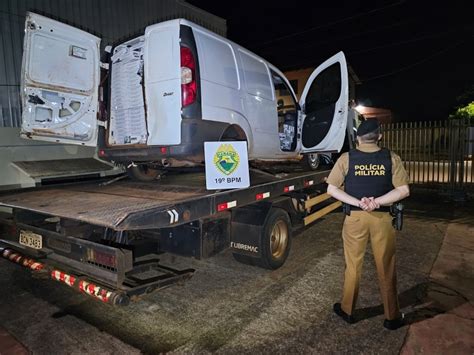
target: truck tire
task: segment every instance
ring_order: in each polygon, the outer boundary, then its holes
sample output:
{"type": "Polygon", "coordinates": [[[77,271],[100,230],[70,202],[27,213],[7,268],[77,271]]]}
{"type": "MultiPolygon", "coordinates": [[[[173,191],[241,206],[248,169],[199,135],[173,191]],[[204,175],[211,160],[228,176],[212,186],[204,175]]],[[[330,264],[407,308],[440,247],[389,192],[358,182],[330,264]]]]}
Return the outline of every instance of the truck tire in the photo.
{"type": "Polygon", "coordinates": [[[234,259],[240,263],[241,263],[254,266],[256,263],[257,259],[252,257],[235,253],[233,253],[233,255],[234,259]]]}
{"type": "Polygon", "coordinates": [[[261,242],[262,248],[262,256],[260,260],[260,266],[269,269],[277,269],[284,264],[288,256],[291,246],[291,222],[287,212],[279,208],[272,208],[269,213],[262,232],[262,238],[261,242]]]}
{"type": "Polygon", "coordinates": [[[315,153],[310,153],[312,154],[305,154],[302,159],[301,162],[304,169],[309,171],[313,171],[318,169],[320,165],[320,158],[319,154],[315,153]]]}
{"type": "Polygon", "coordinates": [[[132,180],[136,180],[140,181],[147,182],[153,181],[159,178],[160,173],[161,175],[161,170],[155,169],[152,168],[145,164],[139,164],[141,165],[132,166],[126,169],[129,176],[132,180]]]}

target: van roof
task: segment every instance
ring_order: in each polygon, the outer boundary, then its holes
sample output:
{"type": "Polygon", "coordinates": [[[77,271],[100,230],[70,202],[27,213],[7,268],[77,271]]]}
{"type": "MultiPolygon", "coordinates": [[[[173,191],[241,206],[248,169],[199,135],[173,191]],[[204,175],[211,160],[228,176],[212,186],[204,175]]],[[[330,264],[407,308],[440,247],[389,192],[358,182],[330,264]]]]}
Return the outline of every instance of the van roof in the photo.
{"type": "Polygon", "coordinates": [[[232,45],[245,52],[251,53],[252,55],[265,62],[269,67],[272,70],[287,80],[285,76],[282,71],[281,71],[275,66],[265,59],[256,54],[242,46],[230,40],[195,23],[191,21],[181,18],[175,19],[162,22],[152,25],[148,26],[147,28],[170,26],[177,25],[177,26],[182,25],[186,25],[192,28],[196,28],[200,31],[216,37],[232,44],[232,45]]]}

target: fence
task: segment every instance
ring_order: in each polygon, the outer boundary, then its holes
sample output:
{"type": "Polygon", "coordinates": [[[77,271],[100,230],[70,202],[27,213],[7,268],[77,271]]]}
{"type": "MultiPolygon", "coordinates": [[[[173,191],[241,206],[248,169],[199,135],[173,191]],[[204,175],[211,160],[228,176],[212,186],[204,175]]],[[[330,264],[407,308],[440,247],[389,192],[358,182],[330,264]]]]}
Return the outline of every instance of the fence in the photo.
{"type": "Polygon", "coordinates": [[[383,140],[382,145],[392,150],[400,155],[409,174],[412,183],[435,188],[439,188],[451,191],[462,191],[468,189],[474,189],[474,124],[469,124],[469,120],[447,120],[445,121],[419,122],[412,122],[388,124],[382,126],[383,134],[383,140]]]}

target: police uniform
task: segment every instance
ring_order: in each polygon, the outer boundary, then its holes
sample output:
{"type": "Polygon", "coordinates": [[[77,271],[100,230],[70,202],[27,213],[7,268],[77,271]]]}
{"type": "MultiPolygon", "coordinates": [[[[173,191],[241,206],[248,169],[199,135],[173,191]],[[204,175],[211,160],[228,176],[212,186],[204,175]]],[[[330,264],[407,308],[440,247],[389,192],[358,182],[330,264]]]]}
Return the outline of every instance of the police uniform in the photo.
{"type": "MultiPolygon", "coordinates": [[[[395,230],[392,226],[392,220],[388,207],[382,206],[378,209],[371,212],[364,211],[359,208],[351,206],[351,213],[345,219],[342,233],[346,266],[342,301],[340,307],[347,315],[351,316],[356,306],[363,261],[367,243],[370,239],[377,270],[386,320],[400,319],[396,282],[395,252],[396,248],[395,230]]],[[[338,188],[344,185],[344,190],[350,195],[359,199],[363,197],[379,197],[399,186],[408,185],[409,181],[408,175],[402,164],[400,157],[387,149],[380,149],[376,143],[361,143],[358,148],[342,155],[337,161],[326,182],[338,188]]]]}

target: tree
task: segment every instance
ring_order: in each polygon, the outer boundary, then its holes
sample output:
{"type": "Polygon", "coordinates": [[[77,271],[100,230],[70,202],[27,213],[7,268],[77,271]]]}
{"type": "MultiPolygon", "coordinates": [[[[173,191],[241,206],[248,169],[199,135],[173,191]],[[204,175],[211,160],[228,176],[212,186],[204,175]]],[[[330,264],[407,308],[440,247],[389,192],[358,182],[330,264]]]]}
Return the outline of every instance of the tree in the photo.
{"type": "Polygon", "coordinates": [[[452,118],[461,118],[470,119],[474,121],[474,101],[470,103],[469,102],[466,106],[460,107],[458,107],[455,112],[450,116],[455,116],[452,118]]]}
{"type": "Polygon", "coordinates": [[[455,110],[449,117],[452,119],[468,119],[472,123],[474,123],[474,85],[471,85],[462,95],[457,98],[458,105],[456,106],[455,110]]]}

